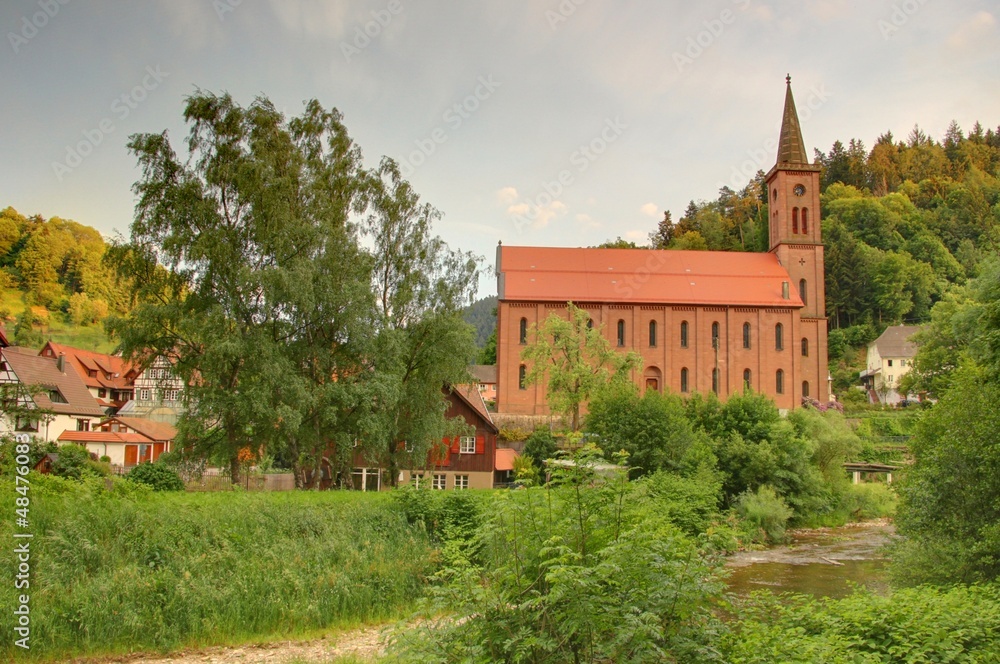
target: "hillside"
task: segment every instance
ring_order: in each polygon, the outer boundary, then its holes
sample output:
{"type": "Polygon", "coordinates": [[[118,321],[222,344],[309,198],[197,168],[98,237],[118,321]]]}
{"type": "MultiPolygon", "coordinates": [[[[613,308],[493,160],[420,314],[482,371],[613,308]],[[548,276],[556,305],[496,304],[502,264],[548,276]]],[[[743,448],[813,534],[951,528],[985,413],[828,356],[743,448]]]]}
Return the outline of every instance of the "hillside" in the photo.
{"type": "Polygon", "coordinates": [[[103,351],[110,351],[113,345],[104,332],[102,321],[109,313],[126,311],[127,300],[108,266],[104,262],[107,246],[97,229],[55,216],[47,220],[37,215],[26,217],[10,206],[0,211],[0,318],[11,343],[39,348],[48,339],[78,347],[103,351]]]}
{"type": "Polygon", "coordinates": [[[496,318],[497,296],[489,296],[476,301],[464,309],[463,314],[465,321],[476,329],[476,343],[479,348],[483,348],[496,327],[496,318]]]}

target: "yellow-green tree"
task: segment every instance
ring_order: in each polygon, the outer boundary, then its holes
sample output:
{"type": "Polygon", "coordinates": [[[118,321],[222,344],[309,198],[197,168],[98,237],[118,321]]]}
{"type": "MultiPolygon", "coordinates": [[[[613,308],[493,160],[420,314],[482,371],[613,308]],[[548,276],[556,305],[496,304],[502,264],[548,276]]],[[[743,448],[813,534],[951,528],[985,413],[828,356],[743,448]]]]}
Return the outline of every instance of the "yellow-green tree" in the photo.
{"type": "Polygon", "coordinates": [[[533,384],[547,379],[547,402],[552,411],[569,416],[573,432],[581,427],[580,415],[581,405],[587,402],[596,389],[617,380],[629,380],[629,373],[641,365],[641,357],[633,351],[618,352],[603,335],[601,326],[593,325],[588,313],[569,302],[567,306],[568,318],[553,313],[539,326],[532,326],[533,341],[521,352],[521,358],[529,363],[525,377],[526,384],[533,384]]]}

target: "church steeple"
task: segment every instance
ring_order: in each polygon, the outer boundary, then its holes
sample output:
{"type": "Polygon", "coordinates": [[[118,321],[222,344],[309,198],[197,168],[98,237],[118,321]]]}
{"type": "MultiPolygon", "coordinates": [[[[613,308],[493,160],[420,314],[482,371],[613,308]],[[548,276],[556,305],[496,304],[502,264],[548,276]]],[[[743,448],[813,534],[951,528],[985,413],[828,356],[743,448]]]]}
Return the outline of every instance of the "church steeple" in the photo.
{"type": "Polygon", "coordinates": [[[786,75],[786,92],[777,159],[777,164],[809,164],[790,84],[790,75],[786,75]]]}

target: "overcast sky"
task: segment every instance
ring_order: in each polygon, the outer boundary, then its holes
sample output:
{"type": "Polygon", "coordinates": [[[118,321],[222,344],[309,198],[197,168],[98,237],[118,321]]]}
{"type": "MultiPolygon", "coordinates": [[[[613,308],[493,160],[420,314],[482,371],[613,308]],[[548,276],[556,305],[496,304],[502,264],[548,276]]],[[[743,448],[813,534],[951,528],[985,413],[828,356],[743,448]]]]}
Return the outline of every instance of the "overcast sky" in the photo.
{"type": "MultiPolygon", "coordinates": [[[[444,214],[436,230],[451,246],[480,253],[491,265],[497,240],[513,245],[586,246],[619,236],[643,242],[667,208],[679,219],[689,200],[714,199],[722,185],[742,188],[756,169],[773,166],[787,72],[791,77],[807,147],[828,150],[835,139],[861,138],[868,147],[887,129],[903,139],[916,124],[939,140],[952,118],[966,131],[977,119],[986,127],[1000,126],[1000,2],[983,0],[814,1],[614,2],[607,0],[488,0],[477,2],[394,0],[311,2],[304,0],[191,0],[116,2],[73,0],[9,0],[0,7],[3,120],[0,147],[0,207],[11,205],[23,214],[57,215],[94,226],[107,236],[129,232],[138,169],[124,146],[130,133],[168,130],[177,150],[187,132],[181,116],[185,97],[197,89],[231,93],[240,104],[264,94],[287,114],[298,114],[308,98],[338,109],[370,167],[384,154],[399,160],[419,194],[444,214]]],[[[493,283],[484,279],[479,296],[493,294],[493,283]]]]}

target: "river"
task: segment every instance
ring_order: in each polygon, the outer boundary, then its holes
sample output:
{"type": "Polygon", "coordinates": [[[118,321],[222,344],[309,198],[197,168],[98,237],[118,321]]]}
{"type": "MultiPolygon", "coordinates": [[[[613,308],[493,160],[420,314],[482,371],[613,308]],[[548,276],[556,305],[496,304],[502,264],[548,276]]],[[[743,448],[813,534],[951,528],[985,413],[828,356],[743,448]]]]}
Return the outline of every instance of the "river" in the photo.
{"type": "Polygon", "coordinates": [[[876,592],[885,592],[888,587],[884,559],[881,549],[888,542],[894,531],[891,524],[884,522],[868,522],[833,528],[793,531],[788,544],[759,551],[747,551],[739,552],[728,558],[726,565],[732,571],[728,581],[731,591],[738,595],[747,595],[754,590],[770,590],[774,592],[792,592],[837,598],[850,594],[855,583],[876,592]]]}

